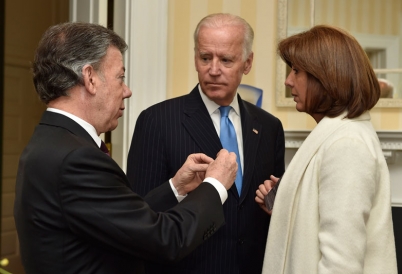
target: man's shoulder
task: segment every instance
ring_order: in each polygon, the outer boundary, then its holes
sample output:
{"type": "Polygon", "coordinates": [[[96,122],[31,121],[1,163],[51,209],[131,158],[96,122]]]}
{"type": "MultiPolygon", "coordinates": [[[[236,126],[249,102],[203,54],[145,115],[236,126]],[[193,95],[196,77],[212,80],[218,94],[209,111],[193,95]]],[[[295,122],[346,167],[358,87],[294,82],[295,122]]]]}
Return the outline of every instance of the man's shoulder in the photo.
{"type": "Polygon", "coordinates": [[[152,105],[145,110],[151,112],[164,110],[169,109],[176,109],[180,106],[184,105],[185,102],[187,97],[190,95],[188,94],[165,100],[152,105]]]}
{"type": "Polygon", "coordinates": [[[66,155],[69,151],[84,147],[97,148],[95,143],[90,136],[81,136],[88,133],[84,132],[83,131],[82,135],[74,133],[70,130],[61,126],[58,126],[42,124],[37,127],[30,141],[35,144],[44,144],[39,148],[44,149],[51,151],[58,151],[58,154],[61,154],[60,151],[65,151],[66,155]]]}
{"type": "Polygon", "coordinates": [[[179,123],[184,117],[184,113],[186,106],[186,95],[182,96],[169,99],[165,100],[161,102],[155,104],[143,110],[140,114],[138,118],[136,123],[140,125],[148,124],[148,126],[153,123],[153,126],[159,125],[166,126],[173,123],[179,123]]]}
{"type": "Polygon", "coordinates": [[[201,109],[205,109],[206,112],[205,106],[199,94],[192,91],[190,93],[173,98],[162,101],[151,106],[142,111],[141,116],[151,118],[151,117],[155,118],[159,117],[164,119],[169,117],[166,116],[182,116],[186,113],[190,113],[195,112],[201,109]]]}
{"type": "Polygon", "coordinates": [[[279,122],[279,119],[275,116],[267,111],[247,101],[243,100],[242,101],[243,103],[245,108],[249,115],[250,115],[259,119],[267,120],[272,121],[279,122]]]}

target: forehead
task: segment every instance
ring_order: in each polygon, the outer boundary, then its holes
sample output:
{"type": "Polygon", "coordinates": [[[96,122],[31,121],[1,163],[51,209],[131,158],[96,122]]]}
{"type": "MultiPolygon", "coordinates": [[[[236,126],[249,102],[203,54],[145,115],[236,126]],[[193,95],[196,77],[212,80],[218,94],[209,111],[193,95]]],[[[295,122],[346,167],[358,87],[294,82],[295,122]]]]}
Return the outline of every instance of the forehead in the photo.
{"type": "Polygon", "coordinates": [[[237,26],[226,26],[217,28],[211,27],[202,27],[199,32],[198,39],[198,49],[200,52],[221,51],[241,52],[243,44],[243,32],[241,27],[237,26]]]}
{"type": "Polygon", "coordinates": [[[111,46],[112,47],[109,47],[105,56],[103,60],[103,66],[104,68],[119,69],[124,69],[123,62],[123,57],[121,52],[115,47],[111,46]]]}

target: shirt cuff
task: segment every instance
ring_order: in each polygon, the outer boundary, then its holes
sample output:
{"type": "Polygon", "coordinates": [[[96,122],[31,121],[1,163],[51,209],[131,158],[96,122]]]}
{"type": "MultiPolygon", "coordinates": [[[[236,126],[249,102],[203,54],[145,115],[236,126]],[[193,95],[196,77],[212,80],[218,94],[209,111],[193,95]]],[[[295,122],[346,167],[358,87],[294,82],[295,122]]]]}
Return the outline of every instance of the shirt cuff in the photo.
{"type": "Polygon", "coordinates": [[[172,179],[170,179],[169,182],[172,190],[175,196],[179,203],[187,196],[187,194],[185,195],[179,195],[177,191],[172,182],[172,179]]]}
{"type": "MultiPolygon", "coordinates": [[[[216,190],[217,190],[221,200],[222,205],[227,200],[228,196],[226,188],[216,179],[211,177],[206,177],[203,182],[209,183],[213,186],[214,186],[216,190]]],[[[172,179],[170,179],[169,182],[172,190],[175,196],[179,203],[188,195],[179,195],[177,191],[172,182],[172,179]]]]}

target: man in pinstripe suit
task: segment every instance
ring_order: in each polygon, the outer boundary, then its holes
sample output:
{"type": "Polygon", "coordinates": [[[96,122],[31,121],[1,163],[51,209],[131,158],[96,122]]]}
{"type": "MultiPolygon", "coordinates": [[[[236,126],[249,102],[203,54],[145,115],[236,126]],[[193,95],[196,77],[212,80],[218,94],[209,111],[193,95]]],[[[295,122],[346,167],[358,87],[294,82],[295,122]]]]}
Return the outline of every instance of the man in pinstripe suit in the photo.
{"type": "Polygon", "coordinates": [[[226,225],[211,238],[182,261],[174,265],[147,263],[147,273],[183,273],[234,274],[239,273],[256,274],[261,272],[266,241],[270,218],[255,202],[255,193],[259,185],[272,174],[279,178],[284,173],[284,134],[281,122],[275,117],[252,104],[242,100],[236,92],[243,75],[251,70],[253,59],[252,45],[254,33],[248,23],[240,17],[228,14],[212,14],[201,20],[194,33],[195,49],[195,66],[198,73],[199,83],[189,94],[154,105],[142,112],[137,121],[128,158],[127,173],[132,189],[142,196],[158,185],[149,182],[157,182],[161,184],[178,170],[190,153],[202,152],[213,158],[222,147],[219,136],[220,124],[220,106],[231,106],[229,117],[235,128],[243,177],[241,190],[237,190],[234,184],[229,192],[229,197],[224,207],[226,225]]]}

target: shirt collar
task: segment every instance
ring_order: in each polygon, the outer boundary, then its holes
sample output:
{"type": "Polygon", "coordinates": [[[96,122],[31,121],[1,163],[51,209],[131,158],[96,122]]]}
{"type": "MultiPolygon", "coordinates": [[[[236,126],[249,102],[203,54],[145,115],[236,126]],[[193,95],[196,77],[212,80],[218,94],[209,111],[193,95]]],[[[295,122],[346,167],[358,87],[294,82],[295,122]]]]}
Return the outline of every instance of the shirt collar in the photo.
{"type": "MultiPolygon", "coordinates": [[[[220,106],[208,98],[203,92],[200,85],[198,85],[198,90],[199,88],[200,95],[206,107],[209,114],[211,115],[215,112],[217,111],[220,106]]],[[[240,111],[237,94],[237,90],[236,93],[234,97],[232,102],[230,104],[234,110],[237,115],[240,116],[240,111]]]]}
{"type": "Polygon", "coordinates": [[[82,119],[70,113],[59,109],[53,108],[47,108],[47,111],[49,111],[61,114],[66,116],[73,120],[86,130],[91,137],[92,137],[96,144],[100,147],[101,142],[101,138],[97,135],[96,129],[90,124],[82,119]]]}

